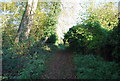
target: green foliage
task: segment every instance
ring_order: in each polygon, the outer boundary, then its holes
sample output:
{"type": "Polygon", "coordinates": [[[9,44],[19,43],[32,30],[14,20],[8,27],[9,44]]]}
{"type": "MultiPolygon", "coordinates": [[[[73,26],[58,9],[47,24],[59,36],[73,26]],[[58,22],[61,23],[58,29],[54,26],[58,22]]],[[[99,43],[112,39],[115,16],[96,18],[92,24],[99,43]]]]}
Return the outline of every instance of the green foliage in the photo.
{"type": "Polygon", "coordinates": [[[57,36],[54,34],[52,35],[48,38],[47,43],[55,43],[57,40],[57,36]]]}
{"type": "Polygon", "coordinates": [[[56,39],[56,36],[54,37],[56,25],[57,23],[57,17],[60,11],[60,3],[58,2],[39,2],[37,7],[36,12],[34,16],[33,25],[30,34],[29,39],[26,40],[16,44],[14,39],[15,39],[17,32],[22,16],[25,9],[25,4],[27,3],[21,2],[1,3],[0,1],[0,5],[4,7],[0,7],[0,9],[3,13],[7,13],[6,14],[2,16],[1,14],[0,18],[1,18],[0,22],[4,22],[2,24],[3,34],[2,38],[3,43],[2,47],[3,51],[3,76],[8,78],[15,79],[35,79],[40,78],[41,75],[45,69],[45,67],[44,63],[50,52],[41,46],[41,38],[48,37],[49,37],[49,42],[55,43],[56,39]]]}
{"type": "MultiPolygon", "coordinates": [[[[2,56],[3,60],[3,76],[8,77],[5,79],[10,79],[8,78],[13,79],[39,79],[42,75],[43,71],[44,73],[45,67],[45,60],[49,57],[50,53],[49,55],[50,52],[45,50],[46,49],[43,49],[38,43],[36,44],[35,44],[31,47],[29,47],[29,50],[28,52],[23,52],[22,55],[18,54],[15,53],[19,53],[14,51],[15,49],[16,48],[11,48],[7,49],[3,47],[3,58],[2,56]]],[[[24,49],[27,50],[28,50],[28,49],[24,49]]]]}
{"type": "Polygon", "coordinates": [[[64,40],[68,42],[70,47],[76,49],[81,49],[85,47],[85,42],[86,44],[85,40],[86,42],[88,37],[89,40],[90,34],[88,33],[85,34],[86,29],[85,31],[83,25],[78,25],[76,26],[75,26],[71,28],[70,29],[65,35],[65,39],[64,40]]]}
{"type": "Polygon", "coordinates": [[[120,50],[119,52],[120,48],[120,25],[119,25],[113,29],[113,32],[112,30],[108,38],[109,42],[110,45],[114,47],[112,53],[112,55],[114,59],[116,62],[120,62],[120,50]]]}
{"type": "Polygon", "coordinates": [[[23,64],[22,63],[22,58],[21,57],[23,56],[19,55],[18,55],[11,51],[12,48],[7,49],[3,48],[2,64],[4,64],[2,66],[3,70],[2,68],[3,72],[3,76],[8,77],[15,76],[17,72],[18,73],[20,69],[20,68],[23,64]]]}
{"type": "Polygon", "coordinates": [[[76,66],[76,69],[75,69],[77,73],[76,74],[78,79],[120,79],[120,76],[118,72],[120,71],[118,67],[118,64],[117,64],[113,62],[106,62],[100,57],[92,55],[76,55],[74,58],[74,62],[76,66]]]}
{"type": "Polygon", "coordinates": [[[45,69],[45,61],[48,57],[50,55],[49,53],[51,52],[44,50],[46,49],[43,49],[41,45],[40,46],[39,42],[37,42],[33,43],[32,40],[30,41],[29,39],[29,42],[23,42],[20,44],[15,45],[11,44],[9,45],[11,46],[7,47],[6,44],[4,44],[3,49],[3,76],[8,78],[5,78],[8,79],[10,78],[11,79],[36,79],[40,78],[45,69]],[[30,43],[31,41],[32,43],[30,43]]]}
{"type": "MultiPolygon", "coordinates": [[[[31,30],[29,38],[31,39],[31,38],[35,40],[36,41],[40,41],[38,40],[42,38],[43,37],[47,37],[45,36],[49,37],[53,34],[55,34],[55,32],[57,21],[58,18],[57,18],[60,11],[60,2],[39,2],[36,10],[36,14],[35,12],[33,23],[34,23],[31,30]]],[[[6,13],[6,14],[2,16],[2,15],[0,16],[1,20],[0,22],[4,22],[2,24],[3,33],[4,31],[5,33],[4,37],[10,37],[8,38],[4,38],[8,40],[11,39],[12,39],[12,42],[14,42],[15,36],[16,36],[19,25],[20,24],[23,13],[24,12],[26,3],[24,2],[15,2],[7,3],[1,2],[0,5],[4,7],[0,7],[1,11],[5,13],[6,13]],[[10,12],[8,13],[5,12],[10,12]]]]}
{"type": "MultiPolygon", "coordinates": [[[[108,2],[108,3],[97,5],[92,5],[91,6],[92,2],[88,8],[87,6],[87,10],[86,15],[87,13],[86,20],[82,22],[85,22],[83,23],[89,22],[93,22],[98,21],[100,23],[101,27],[108,30],[112,30],[116,25],[117,27],[118,22],[117,24],[118,21],[117,16],[118,12],[118,8],[114,5],[116,4],[112,2],[108,2]]],[[[95,3],[94,1],[93,4],[95,3]]]]}
{"type": "Polygon", "coordinates": [[[58,20],[58,16],[60,11],[60,2],[41,2],[43,3],[39,2],[37,8],[36,12],[34,16],[34,24],[30,34],[30,37],[36,39],[34,40],[38,40],[42,38],[49,37],[54,34],[55,34],[56,25],[58,20]]]}
{"type": "Polygon", "coordinates": [[[36,53],[36,54],[33,55],[35,56],[29,57],[28,61],[29,62],[25,64],[24,69],[21,70],[19,74],[19,76],[13,78],[22,79],[39,79],[43,72],[44,72],[45,68],[44,62],[45,58],[45,56],[41,56],[41,55],[36,53]]]}
{"type": "MultiPolygon", "coordinates": [[[[4,22],[2,24],[3,34],[2,41],[3,58],[2,56],[3,62],[3,76],[12,79],[39,79],[44,71],[45,69],[45,62],[48,56],[48,55],[52,49],[56,49],[56,47],[51,49],[49,46],[44,47],[41,46],[41,42],[42,38],[48,37],[48,43],[55,43],[57,39],[55,32],[56,26],[58,20],[58,16],[60,11],[60,4],[62,3],[56,2],[43,2],[38,4],[36,12],[34,16],[34,19],[32,28],[30,34],[29,39],[18,44],[14,43],[14,39],[17,33],[17,30],[23,14],[25,7],[25,3],[17,2],[13,2],[11,3],[0,3],[0,6],[1,4],[0,10],[6,14],[0,16],[0,22],[4,22]],[[5,12],[10,12],[8,13],[5,12]]],[[[83,54],[88,54],[89,52],[97,54],[100,53],[107,56],[112,55],[112,57],[116,62],[120,62],[120,27],[115,27],[117,24],[117,17],[114,16],[117,15],[117,7],[115,7],[113,3],[106,3],[108,4],[101,5],[96,8],[90,7],[88,7],[87,15],[85,20],[82,21],[84,22],[73,27],[65,34],[65,38],[64,40],[69,43],[70,48],[71,48],[76,51],[80,51],[83,54]],[[110,53],[106,52],[110,49],[110,53]],[[102,53],[102,51],[105,51],[105,53],[102,53]]],[[[77,78],[82,79],[120,79],[120,71],[117,64],[113,62],[105,62],[101,57],[90,55],[78,55],[74,57],[74,61],[76,66],[77,76],[77,78]]],[[[64,45],[58,45],[59,48],[64,49],[64,45]]]]}
{"type": "Polygon", "coordinates": [[[94,50],[98,48],[104,44],[103,40],[104,40],[107,35],[106,33],[107,31],[101,28],[100,24],[97,22],[90,22],[86,24],[83,24],[77,25],[71,28],[65,35],[65,39],[69,44],[71,48],[79,50],[83,51],[81,50],[88,49],[85,51],[90,50],[94,50]]]}
{"type": "Polygon", "coordinates": [[[46,6],[48,7],[48,11],[50,9],[49,13],[47,14],[47,18],[45,22],[44,29],[44,35],[49,37],[53,34],[55,34],[56,25],[58,21],[58,17],[60,10],[60,4],[62,3],[58,2],[49,2],[51,3],[48,2],[46,6]]]}

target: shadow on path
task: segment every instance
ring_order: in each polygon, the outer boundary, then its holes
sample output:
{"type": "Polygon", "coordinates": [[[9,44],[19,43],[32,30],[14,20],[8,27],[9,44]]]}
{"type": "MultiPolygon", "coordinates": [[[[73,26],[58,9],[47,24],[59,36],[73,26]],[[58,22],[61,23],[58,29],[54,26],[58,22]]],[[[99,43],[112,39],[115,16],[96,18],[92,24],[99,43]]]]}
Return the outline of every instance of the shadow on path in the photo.
{"type": "Polygon", "coordinates": [[[52,56],[48,59],[47,64],[46,62],[47,68],[48,70],[43,74],[42,79],[75,79],[75,74],[73,68],[74,70],[74,66],[72,60],[72,55],[73,53],[68,50],[58,50],[52,54],[54,55],[52,56]]]}

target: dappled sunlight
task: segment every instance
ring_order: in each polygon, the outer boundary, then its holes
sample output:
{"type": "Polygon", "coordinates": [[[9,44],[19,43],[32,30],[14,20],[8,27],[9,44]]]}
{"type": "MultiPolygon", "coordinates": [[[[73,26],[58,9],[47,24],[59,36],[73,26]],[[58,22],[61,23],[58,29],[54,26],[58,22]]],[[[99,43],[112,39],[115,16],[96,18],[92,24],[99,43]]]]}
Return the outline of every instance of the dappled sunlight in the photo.
{"type": "Polygon", "coordinates": [[[46,45],[46,46],[41,47],[45,50],[50,51],[51,51],[51,48],[50,47],[46,45]]]}
{"type": "Polygon", "coordinates": [[[55,79],[116,79],[120,79],[120,21],[119,15],[120,9],[120,3],[117,7],[118,0],[64,0],[56,0],[58,1],[52,0],[53,1],[45,0],[25,0],[29,2],[17,1],[11,2],[8,0],[8,2],[3,2],[5,1],[0,2],[0,28],[3,30],[0,33],[2,39],[0,44],[1,48],[0,53],[2,53],[2,64],[2,68],[0,66],[0,70],[2,69],[2,77],[0,74],[0,79],[7,80],[11,79],[12,80],[28,80],[55,79]]]}

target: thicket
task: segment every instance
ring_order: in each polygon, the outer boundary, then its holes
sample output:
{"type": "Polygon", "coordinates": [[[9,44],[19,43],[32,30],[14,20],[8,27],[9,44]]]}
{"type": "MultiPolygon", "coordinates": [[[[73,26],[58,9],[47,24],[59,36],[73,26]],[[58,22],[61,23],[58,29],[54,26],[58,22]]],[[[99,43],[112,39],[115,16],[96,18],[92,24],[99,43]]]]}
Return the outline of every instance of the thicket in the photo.
{"type": "Polygon", "coordinates": [[[82,52],[84,54],[88,54],[90,53],[102,56],[106,59],[111,60],[115,60],[113,61],[119,62],[119,57],[120,59],[119,52],[119,48],[120,36],[119,38],[120,34],[119,36],[120,29],[119,26],[114,28],[114,29],[110,31],[104,30],[106,29],[101,28],[100,24],[96,22],[90,22],[92,23],[82,24],[72,27],[65,35],[65,39],[63,40],[66,40],[69,44],[70,48],[74,49],[74,50],[82,52]]]}
{"type": "Polygon", "coordinates": [[[25,11],[25,7],[26,3],[22,2],[13,2],[9,3],[1,2],[0,5],[4,7],[0,7],[1,11],[5,13],[8,12],[6,15],[0,16],[2,20],[0,21],[4,22],[2,25],[2,52],[3,50],[2,59],[2,64],[3,70],[2,77],[5,79],[40,79],[42,75],[42,73],[46,70],[45,63],[45,62],[51,54],[52,50],[54,50],[54,46],[53,44],[57,41],[57,37],[54,35],[56,34],[55,32],[57,21],[57,17],[60,11],[60,3],[56,2],[42,2],[44,3],[39,2],[37,8],[36,12],[34,16],[33,25],[28,39],[26,40],[20,41],[19,43],[15,43],[15,38],[17,34],[17,31],[19,27],[20,22],[22,18],[23,12],[25,11]],[[42,45],[41,43],[42,43],[46,37],[48,37],[47,44],[42,45]],[[49,43],[53,43],[51,44],[49,46],[49,43]],[[52,45],[52,49],[51,47],[52,45]]]}
{"type": "Polygon", "coordinates": [[[92,23],[82,24],[73,27],[65,34],[65,38],[66,42],[68,42],[70,49],[71,49],[79,54],[83,54],[82,55],[78,55],[78,57],[74,57],[74,61],[77,68],[76,70],[77,72],[77,77],[80,79],[119,79],[120,77],[120,70],[119,72],[120,66],[120,51],[119,53],[120,47],[120,29],[119,25],[112,30],[110,31],[104,30],[106,29],[101,28],[100,24],[97,22],[90,22],[92,23]],[[104,58],[104,61],[98,59],[101,58],[101,57],[104,58]],[[111,62],[105,62],[107,61],[113,61],[111,62]],[[98,57],[99,57],[99,58],[95,58],[98,57]],[[94,55],[96,56],[93,56],[94,55]]]}
{"type": "Polygon", "coordinates": [[[96,80],[101,79],[120,79],[120,75],[119,71],[120,73],[119,65],[117,63],[113,62],[108,62],[104,61],[104,59],[98,56],[92,55],[93,54],[89,55],[84,55],[78,54],[74,56],[74,60],[73,60],[76,66],[75,71],[76,71],[76,75],[78,79],[98,79],[96,80]]]}
{"type": "Polygon", "coordinates": [[[94,50],[98,48],[104,44],[104,41],[101,41],[105,39],[103,38],[106,38],[106,30],[103,29],[98,22],[90,22],[86,24],[80,24],[75,26],[71,28],[70,29],[65,35],[65,39],[64,40],[69,43],[70,48],[74,48],[74,50],[78,51],[82,51],[80,52],[85,53],[87,51],[91,51],[91,49],[93,53],[94,51],[94,50]]]}
{"type": "Polygon", "coordinates": [[[77,78],[82,79],[119,79],[120,77],[120,55],[120,51],[119,53],[120,47],[120,22],[118,23],[117,17],[114,16],[117,15],[115,5],[114,7],[113,3],[107,3],[94,10],[93,9],[95,8],[91,7],[89,8],[87,14],[86,19],[81,22],[83,23],[80,23],[73,27],[69,29],[69,31],[65,34],[64,39],[66,43],[67,44],[68,44],[70,49],[71,49],[79,54],[77,58],[75,55],[74,60],[76,67],[77,74],[77,78]],[[105,8],[105,9],[103,8],[104,6],[105,8]],[[112,9],[115,8],[114,10],[112,9]],[[104,11],[105,10],[107,11],[104,11]],[[113,13],[115,14],[112,14],[113,13]]]}
{"type": "MultiPolygon", "coordinates": [[[[45,71],[45,62],[50,55],[52,53],[46,49],[44,44],[44,46],[39,45],[39,41],[38,43],[36,42],[35,44],[30,47],[26,48],[18,47],[20,48],[14,47],[12,47],[12,43],[10,47],[6,48],[4,47],[6,46],[3,46],[3,54],[2,58],[3,77],[6,79],[39,79],[44,71],[45,71]]],[[[4,45],[4,43],[2,44],[4,45]]],[[[21,46],[20,44],[19,46],[21,46]]]]}

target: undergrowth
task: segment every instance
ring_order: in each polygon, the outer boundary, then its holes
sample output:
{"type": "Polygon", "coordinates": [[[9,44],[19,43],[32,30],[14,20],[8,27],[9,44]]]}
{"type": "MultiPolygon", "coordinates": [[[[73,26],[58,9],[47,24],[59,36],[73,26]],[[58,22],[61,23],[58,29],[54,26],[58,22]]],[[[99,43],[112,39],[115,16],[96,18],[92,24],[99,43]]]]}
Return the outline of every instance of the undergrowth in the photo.
{"type": "Polygon", "coordinates": [[[120,79],[120,72],[118,64],[114,62],[107,62],[103,60],[104,59],[98,56],[95,56],[91,54],[89,55],[84,55],[76,54],[74,57],[74,62],[76,66],[75,71],[76,71],[76,75],[78,79],[120,79]]]}
{"type": "MultiPolygon", "coordinates": [[[[34,44],[33,46],[27,49],[28,51],[27,53],[26,51],[24,55],[24,51],[23,54],[17,54],[17,51],[14,52],[14,50],[13,52],[14,48],[12,46],[10,50],[9,48],[7,49],[3,47],[3,58],[2,56],[3,60],[3,76],[5,80],[10,79],[40,79],[42,74],[46,69],[45,64],[46,61],[51,55],[53,49],[50,48],[55,46],[53,45],[47,45],[41,46],[38,44],[34,44]]],[[[21,52],[22,50],[19,49],[18,51],[21,52]]]]}

